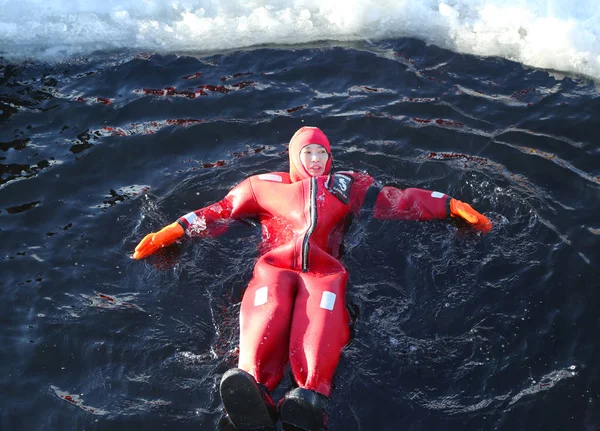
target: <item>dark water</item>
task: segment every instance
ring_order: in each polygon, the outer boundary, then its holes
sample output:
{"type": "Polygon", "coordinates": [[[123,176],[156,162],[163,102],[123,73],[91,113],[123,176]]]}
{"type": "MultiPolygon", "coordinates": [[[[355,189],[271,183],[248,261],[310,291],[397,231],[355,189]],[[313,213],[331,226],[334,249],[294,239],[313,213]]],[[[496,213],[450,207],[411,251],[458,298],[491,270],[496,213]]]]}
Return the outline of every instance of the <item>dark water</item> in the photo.
{"type": "MultiPolygon", "coordinates": [[[[186,241],[142,263],[128,258],[139,239],[184,214],[221,198],[231,187],[250,174],[287,169],[286,143],[301,125],[320,126],[332,140],[337,168],[366,170],[381,181],[442,191],[472,204],[491,218],[496,228],[485,238],[451,222],[372,222],[357,227],[347,239],[344,261],[352,272],[347,301],[353,315],[353,340],[345,351],[338,370],[330,412],[329,430],[600,430],[599,292],[596,271],[600,255],[600,151],[598,146],[600,101],[594,83],[577,77],[560,77],[502,60],[462,56],[406,39],[361,45],[265,49],[217,54],[207,57],[106,54],[57,65],[0,63],[0,234],[1,254],[0,429],[5,430],[215,430],[221,414],[217,387],[221,374],[235,363],[239,301],[250,277],[260,232],[242,224],[217,239],[186,241]]],[[[291,385],[289,375],[275,394],[282,395],[291,385]]]]}

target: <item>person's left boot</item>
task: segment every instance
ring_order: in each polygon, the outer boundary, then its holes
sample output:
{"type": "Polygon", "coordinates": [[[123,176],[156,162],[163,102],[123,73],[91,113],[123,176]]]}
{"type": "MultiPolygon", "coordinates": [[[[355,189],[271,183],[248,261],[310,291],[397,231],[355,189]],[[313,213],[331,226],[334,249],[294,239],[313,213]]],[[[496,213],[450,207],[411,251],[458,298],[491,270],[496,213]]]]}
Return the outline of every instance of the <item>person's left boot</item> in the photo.
{"type": "Polygon", "coordinates": [[[295,388],[286,394],[284,398],[280,403],[279,408],[280,416],[281,420],[284,425],[290,425],[296,429],[307,431],[319,431],[326,430],[326,417],[327,419],[326,409],[328,402],[328,398],[324,395],[317,392],[302,388],[295,388]]]}
{"type": "Polygon", "coordinates": [[[238,368],[233,368],[224,373],[220,385],[220,391],[222,402],[229,419],[237,429],[246,431],[255,430],[272,429],[277,420],[277,413],[276,408],[265,386],[258,384],[252,375],[238,368]]]}

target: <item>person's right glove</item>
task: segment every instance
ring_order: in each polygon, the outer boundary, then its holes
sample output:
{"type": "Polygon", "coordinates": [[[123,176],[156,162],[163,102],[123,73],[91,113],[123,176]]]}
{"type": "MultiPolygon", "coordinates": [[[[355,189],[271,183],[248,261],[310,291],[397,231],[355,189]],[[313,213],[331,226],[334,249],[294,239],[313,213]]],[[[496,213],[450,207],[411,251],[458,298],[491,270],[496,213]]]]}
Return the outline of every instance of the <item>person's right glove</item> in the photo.
{"type": "Polygon", "coordinates": [[[486,217],[475,210],[468,204],[455,199],[451,197],[450,204],[451,217],[459,217],[467,222],[476,229],[481,231],[484,233],[488,233],[492,228],[492,222],[486,217]]]}
{"type": "Polygon", "coordinates": [[[152,254],[162,247],[165,247],[173,243],[184,234],[184,229],[177,221],[160,230],[158,233],[151,233],[145,236],[135,249],[134,253],[132,256],[133,259],[142,259],[152,254]]]}

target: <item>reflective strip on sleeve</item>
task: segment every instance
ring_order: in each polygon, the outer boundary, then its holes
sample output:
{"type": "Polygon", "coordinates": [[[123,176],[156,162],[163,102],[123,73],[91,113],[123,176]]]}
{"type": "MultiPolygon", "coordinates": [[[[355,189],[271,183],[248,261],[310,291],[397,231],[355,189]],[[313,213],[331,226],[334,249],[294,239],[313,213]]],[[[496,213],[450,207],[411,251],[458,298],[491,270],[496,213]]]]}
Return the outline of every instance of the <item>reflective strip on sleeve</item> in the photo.
{"type": "Polygon", "coordinates": [[[261,180],[271,181],[278,182],[282,182],[283,180],[281,176],[280,175],[272,174],[262,174],[257,177],[261,180]]]}
{"type": "Polygon", "coordinates": [[[332,292],[324,291],[326,292],[323,292],[321,300],[320,307],[321,308],[329,310],[333,310],[336,299],[336,294],[332,292]]]}
{"type": "Polygon", "coordinates": [[[193,212],[186,214],[183,218],[191,225],[197,220],[198,216],[193,212]]]}
{"type": "Polygon", "coordinates": [[[442,198],[446,195],[445,194],[440,192],[435,191],[431,193],[431,197],[436,198],[442,198]]]}

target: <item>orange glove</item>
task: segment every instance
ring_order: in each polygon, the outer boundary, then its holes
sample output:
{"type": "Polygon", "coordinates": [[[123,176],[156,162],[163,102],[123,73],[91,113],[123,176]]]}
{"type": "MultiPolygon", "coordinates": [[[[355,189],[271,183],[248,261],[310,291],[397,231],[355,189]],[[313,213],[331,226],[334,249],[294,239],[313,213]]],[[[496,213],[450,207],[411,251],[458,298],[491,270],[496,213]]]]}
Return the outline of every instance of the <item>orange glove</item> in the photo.
{"type": "Polygon", "coordinates": [[[452,217],[459,217],[463,219],[473,226],[474,228],[487,234],[492,228],[492,222],[486,217],[475,210],[468,204],[455,199],[451,197],[450,204],[450,210],[452,217]]]}
{"type": "Polygon", "coordinates": [[[152,254],[161,248],[169,245],[173,243],[184,234],[184,228],[177,222],[175,222],[158,231],[160,232],[147,234],[137,246],[132,257],[134,259],[142,259],[152,254]]]}

